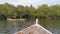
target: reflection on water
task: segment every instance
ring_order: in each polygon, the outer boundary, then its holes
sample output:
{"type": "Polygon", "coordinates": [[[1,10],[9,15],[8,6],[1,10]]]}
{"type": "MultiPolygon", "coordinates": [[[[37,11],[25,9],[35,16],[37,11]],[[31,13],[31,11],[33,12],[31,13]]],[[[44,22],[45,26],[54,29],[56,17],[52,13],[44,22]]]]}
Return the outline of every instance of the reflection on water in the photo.
{"type": "MultiPolygon", "coordinates": [[[[31,20],[21,21],[14,20],[10,21],[3,20],[5,21],[0,21],[0,34],[14,34],[14,33],[23,29],[33,24],[34,24],[35,20],[31,20]]],[[[40,26],[41,25],[50,31],[55,34],[60,34],[60,20],[56,19],[58,20],[48,20],[40,19],[39,22],[40,26]]]]}

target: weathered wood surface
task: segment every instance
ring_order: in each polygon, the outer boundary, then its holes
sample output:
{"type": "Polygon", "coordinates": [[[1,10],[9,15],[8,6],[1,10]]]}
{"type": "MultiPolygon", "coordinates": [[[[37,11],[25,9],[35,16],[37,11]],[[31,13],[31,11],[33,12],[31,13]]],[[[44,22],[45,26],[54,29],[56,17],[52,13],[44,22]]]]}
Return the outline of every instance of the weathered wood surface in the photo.
{"type": "Polygon", "coordinates": [[[18,32],[14,34],[53,34],[38,24],[35,24],[31,26],[18,32]]]}

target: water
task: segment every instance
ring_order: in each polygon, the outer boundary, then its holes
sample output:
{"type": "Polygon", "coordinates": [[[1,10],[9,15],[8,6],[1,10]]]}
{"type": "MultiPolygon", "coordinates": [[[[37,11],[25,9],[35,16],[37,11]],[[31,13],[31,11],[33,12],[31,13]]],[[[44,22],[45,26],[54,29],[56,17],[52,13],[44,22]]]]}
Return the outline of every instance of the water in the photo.
{"type": "MultiPolygon", "coordinates": [[[[27,20],[23,21],[13,20],[9,21],[8,19],[8,21],[4,20],[5,21],[0,21],[0,34],[14,34],[14,33],[23,29],[33,24],[34,24],[35,20],[27,20]]],[[[39,19],[39,24],[43,26],[45,28],[50,31],[54,34],[60,34],[60,19],[50,20],[52,19],[45,20],[47,19],[39,19]]]]}

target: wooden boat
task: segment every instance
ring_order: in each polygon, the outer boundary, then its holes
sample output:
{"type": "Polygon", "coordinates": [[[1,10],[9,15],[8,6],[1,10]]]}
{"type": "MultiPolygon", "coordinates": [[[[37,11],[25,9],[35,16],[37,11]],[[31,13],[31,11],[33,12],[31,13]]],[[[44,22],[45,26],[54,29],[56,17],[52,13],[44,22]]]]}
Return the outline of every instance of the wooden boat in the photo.
{"type": "Polygon", "coordinates": [[[15,33],[16,34],[52,34],[52,33],[40,25],[38,23],[38,19],[36,19],[36,23],[32,25],[31,26],[24,29],[15,33]]]}
{"type": "Polygon", "coordinates": [[[7,18],[7,20],[26,20],[24,19],[15,19],[7,18]]]}

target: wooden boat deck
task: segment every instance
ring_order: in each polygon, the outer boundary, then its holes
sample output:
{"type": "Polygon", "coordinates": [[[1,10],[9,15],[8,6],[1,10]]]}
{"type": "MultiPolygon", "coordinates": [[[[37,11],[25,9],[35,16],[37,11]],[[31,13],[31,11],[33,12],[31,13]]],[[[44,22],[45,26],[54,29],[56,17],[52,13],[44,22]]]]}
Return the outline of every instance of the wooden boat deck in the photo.
{"type": "MultiPolygon", "coordinates": [[[[24,29],[20,31],[15,33],[16,34],[52,34],[52,33],[43,27],[37,23],[36,23],[32,25],[31,26],[24,29]]],[[[35,21],[38,22],[38,20],[35,21]]]]}

